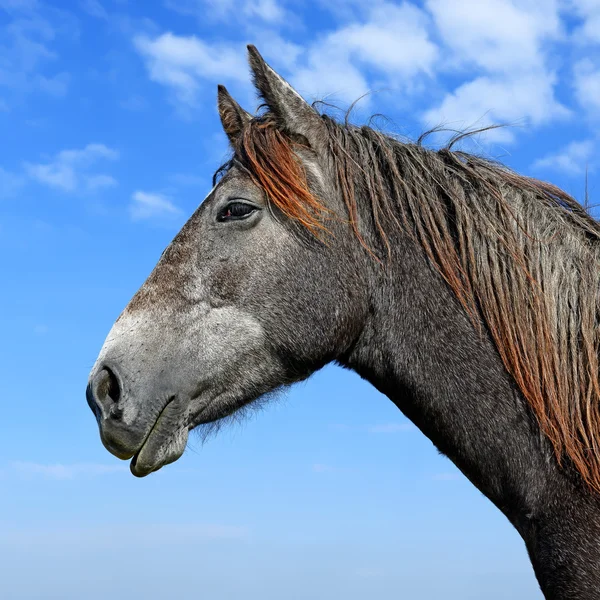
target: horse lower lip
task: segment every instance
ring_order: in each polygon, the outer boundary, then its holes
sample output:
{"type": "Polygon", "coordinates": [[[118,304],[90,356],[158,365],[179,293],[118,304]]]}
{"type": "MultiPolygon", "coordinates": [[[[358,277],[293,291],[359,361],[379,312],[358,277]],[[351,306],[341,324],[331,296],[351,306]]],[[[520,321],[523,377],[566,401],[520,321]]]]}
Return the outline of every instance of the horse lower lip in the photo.
{"type": "Polygon", "coordinates": [[[181,426],[172,431],[169,435],[160,438],[156,444],[156,440],[151,440],[151,447],[145,444],[132,459],[130,467],[131,473],[138,477],[143,477],[178,459],[183,453],[187,444],[189,430],[187,426],[181,426]]]}
{"type": "MultiPolygon", "coordinates": [[[[133,474],[139,477],[146,476],[161,466],[161,463],[155,463],[151,464],[147,462],[149,458],[152,458],[152,455],[144,457],[147,463],[141,470],[138,467],[138,463],[140,456],[144,453],[144,449],[147,448],[149,442],[152,436],[154,429],[154,427],[140,448],[131,459],[130,469],[133,474]]],[[[170,443],[171,437],[164,439],[158,447],[153,449],[155,454],[170,443]]]]}
{"type": "Polygon", "coordinates": [[[138,469],[137,461],[140,453],[141,449],[132,457],[130,465],[130,470],[132,474],[138,477],[142,477],[150,474],[153,470],[145,470],[141,472],[138,469]]]}
{"type": "Polygon", "coordinates": [[[166,403],[153,426],[140,447],[131,460],[130,469],[135,476],[143,477],[160,468],[165,464],[172,462],[181,456],[186,445],[188,428],[183,426],[181,420],[177,418],[178,409],[168,410],[174,404],[175,396],[166,403]]]}

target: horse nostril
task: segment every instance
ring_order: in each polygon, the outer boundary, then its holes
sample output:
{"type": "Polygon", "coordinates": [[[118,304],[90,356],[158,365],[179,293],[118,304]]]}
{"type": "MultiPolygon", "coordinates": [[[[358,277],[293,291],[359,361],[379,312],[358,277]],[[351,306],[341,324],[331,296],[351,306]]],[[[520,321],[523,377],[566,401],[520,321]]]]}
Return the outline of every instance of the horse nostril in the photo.
{"type": "Polygon", "coordinates": [[[111,369],[107,367],[105,367],[97,373],[94,379],[94,395],[100,404],[107,408],[112,404],[117,404],[121,396],[121,391],[118,379],[111,369]]]}

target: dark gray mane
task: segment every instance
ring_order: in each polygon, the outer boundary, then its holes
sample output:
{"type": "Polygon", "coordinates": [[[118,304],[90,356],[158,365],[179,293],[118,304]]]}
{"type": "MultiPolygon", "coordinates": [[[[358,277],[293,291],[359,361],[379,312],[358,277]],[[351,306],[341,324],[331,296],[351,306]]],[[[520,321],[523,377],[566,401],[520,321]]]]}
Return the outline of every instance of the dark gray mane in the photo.
{"type": "MultiPolygon", "coordinates": [[[[600,409],[598,295],[600,280],[600,226],[575,199],[552,184],[516,174],[502,164],[447,147],[433,152],[419,143],[404,143],[372,128],[341,124],[324,114],[327,134],[326,144],[336,183],[344,200],[350,225],[365,248],[384,262],[390,251],[389,237],[400,229],[416,239],[478,328],[483,324],[492,336],[503,361],[538,418],[541,428],[551,441],[559,461],[568,456],[587,483],[600,492],[600,409]],[[364,238],[365,222],[377,232],[378,248],[371,248],[364,238]]],[[[283,134],[273,116],[268,113],[248,122],[232,160],[246,167],[277,207],[313,231],[326,227],[328,211],[310,191],[305,172],[293,152],[306,149],[306,143],[283,134]]]]}

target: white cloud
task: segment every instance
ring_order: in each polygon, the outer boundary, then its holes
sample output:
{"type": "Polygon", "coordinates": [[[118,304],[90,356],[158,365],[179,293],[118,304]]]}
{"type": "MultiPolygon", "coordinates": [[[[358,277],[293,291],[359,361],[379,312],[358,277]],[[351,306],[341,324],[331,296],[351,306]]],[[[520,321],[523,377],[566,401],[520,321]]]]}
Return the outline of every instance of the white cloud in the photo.
{"type": "Polygon", "coordinates": [[[81,3],[83,10],[93,17],[104,20],[108,20],[108,14],[106,10],[99,0],[82,0],[82,3],[81,3]]]}
{"type": "Polygon", "coordinates": [[[151,79],[170,88],[179,102],[189,108],[197,105],[200,82],[206,80],[215,82],[230,81],[248,82],[248,70],[244,53],[238,48],[223,44],[209,44],[194,36],[179,36],[168,32],[153,38],[146,35],[137,35],[134,40],[135,48],[144,58],[151,79]]]}
{"type": "Polygon", "coordinates": [[[166,0],[164,5],[168,8],[182,15],[191,16],[213,20],[222,20],[235,13],[236,0],[166,0]]]}
{"type": "Polygon", "coordinates": [[[574,37],[576,41],[600,42],[600,1],[596,0],[569,0],[570,7],[577,15],[583,19],[583,23],[575,32],[574,37]]]}
{"type": "Polygon", "coordinates": [[[39,89],[52,96],[61,97],[67,94],[70,78],[69,74],[63,72],[56,75],[49,77],[40,74],[35,77],[34,80],[39,89]]]}
{"type": "MultiPolygon", "coordinates": [[[[245,22],[245,28],[253,39],[260,39],[260,50],[276,67],[292,74],[290,79],[302,93],[320,97],[333,93],[347,101],[353,101],[370,89],[370,82],[360,69],[367,66],[378,84],[409,87],[416,75],[432,74],[439,49],[429,38],[427,14],[408,2],[398,5],[377,1],[364,20],[343,25],[305,48],[286,40],[271,28],[265,27],[263,21],[279,22],[282,9],[276,2],[264,1],[250,3],[228,2],[218,5],[224,13],[234,10],[262,16],[262,22],[245,22]]],[[[168,32],[154,38],[142,35],[136,37],[133,44],[145,59],[150,78],[170,88],[179,104],[189,108],[197,105],[201,82],[206,79],[214,82],[231,81],[249,85],[247,62],[242,44],[208,43],[193,36],[179,36],[168,32]]],[[[177,5],[178,11],[190,15],[202,9],[204,16],[213,3],[201,0],[177,5]]]]}
{"type": "Polygon", "coordinates": [[[296,72],[298,61],[305,51],[305,48],[295,43],[291,42],[272,30],[261,27],[251,27],[248,34],[254,39],[260,39],[260,45],[259,49],[261,53],[266,59],[274,64],[277,64],[278,68],[283,68],[290,72],[296,72]]]}
{"type": "Polygon", "coordinates": [[[38,0],[0,0],[0,8],[10,13],[14,11],[16,12],[21,11],[32,11],[39,7],[39,3],[38,0]]]}
{"type": "Polygon", "coordinates": [[[274,0],[167,0],[165,4],[169,8],[181,14],[194,16],[205,21],[206,19],[218,21],[228,19],[243,20],[255,18],[268,23],[277,23],[283,20],[285,12],[281,4],[274,0]]]}
{"type": "Polygon", "coordinates": [[[133,220],[146,220],[160,217],[175,216],[180,214],[180,209],[175,206],[170,198],[158,193],[151,193],[140,191],[136,191],[132,197],[132,202],[130,206],[130,214],[133,220]]]}
{"type": "Polygon", "coordinates": [[[571,174],[582,174],[595,152],[595,143],[591,140],[584,140],[586,141],[571,142],[564,148],[556,153],[550,154],[536,161],[533,166],[542,169],[556,169],[571,174]]]}
{"type": "Polygon", "coordinates": [[[25,168],[30,177],[51,187],[59,188],[68,191],[74,191],[77,185],[75,172],[71,167],[58,164],[32,164],[26,163],[25,168]]]}
{"type": "MultiPolygon", "coordinates": [[[[485,126],[496,123],[527,125],[539,125],[555,119],[567,118],[570,114],[569,110],[557,102],[554,97],[555,76],[542,73],[532,73],[516,77],[506,76],[482,76],[460,86],[453,92],[447,95],[439,106],[426,111],[423,116],[424,122],[431,127],[443,124],[456,129],[485,126]]],[[[488,140],[511,141],[514,135],[512,130],[502,128],[486,133],[488,140]]]]}
{"type": "MultiPolygon", "coordinates": [[[[500,123],[512,123],[538,125],[569,116],[569,111],[556,100],[554,90],[558,78],[547,65],[546,44],[561,38],[563,34],[557,0],[466,0],[460,3],[449,0],[427,0],[426,6],[430,11],[446,47],[445,60],[441,70],[457,70],[471,73],[471,80],[462,83],[445,97],[438,106],[425,111],[422,119],[430,126],[445,124],[457,129],[500,123]]],[[[500,129],[486,134],[487,140],[510,141],[515,137],[511,130],[500,129]]]]}
{"type": "Polygon", "coordinates": [[[351,102],[366,94],[369,90],[369,85],[365,77],[357,67],[350,63],[347,56],[327,55],[326,51],[320,52],[316,48],[309,60],[309,67],[299,68],[291,78],[292,83],[300,93],[306,97],[320,99],[328,96],[332,96],[351,102]]]}
{"type": "Polygon", "coordinates": [[[56,58],[55,54],[45,45],[55,37],[54,28],[46,21],[31,17],[15,20],[3,28],[1,34],[3,57],[0,63],[0,82],[7,84],[14,77],[20,72],[22,78],[34,71],[44,62],[56,58]]]}
{"type": "Polygon", "coordinates": [[[117,186],[118,184],[114,177],[104,174],[98,175],[92,175],[88,177],[86,181],[86,185],[89,190],[94,191],[98,189],[117,186]]]}
{"type": "Polygon", "coordinates": [[[35,164],[25,163],[25,170],[31,179],[48,186],[68,192],[73,192],[85,189],[92,191],[102,187],[113,186],[117,183],[115,179],[108,175],[89,172],[98,160],[114,160],[118,158],[118,152],[102,144],[88,144],[85,148],[78,150],[63,150],[51,162],[35,164]]]}
{"type": "Polygon", "coordinates": [[[539,70],[544,68],[544,56],[541,43],[546,39],[558,37],[562,34],[557,2],[553,0],[460,0],[427,0],[426,4],[447,47],[451,49],[450,62],[464,63],[468,66],[477,66],[490,72],[507,73],[511,71],[539,70]]]}
{"type": "Polygon", "coordinates": [[[284,15],[284,12],[281,6],[274,0],[249,0],[244,3],[244,13],[249,16],[256,16],[267,22],[273,23],[281,21],[284,15]]]}
{"type": "MultiPolygon", "coordinates": [[[[456,129],[502,123],[537,126],[568,117],[571,113],[555,97],[556,76],[548,57],[549,44],[566,39],[559,12],[565,0],[426,0],[423,9],[414,2],[393,3],[381,0],[368,3],[345,2],[336,28],[301,46],[285,41],[274,27],[267,27],[262,20],[244,24],[244,30],[261,42],[260,48],[268,60],[307,98],[332,97],[349,103],[372,91],[392,88],[406,97],[423,88],[424,79],[449,74],[461,80],[435,104],[418,109],[427,126],[445,124],[456,129]]],[[[180,107],[197,106],[202,80],[248,82],[246,60],[241,46],[206,42],[193,36],[185,37],[165,33],[154,38],[139,36],[135,39],[136,48],[145,59],[151,79],[171,88],[180,107]]],[[[234,12],[241,14],[245,5],[242,0],[199,0],[177,3],[171,0],[168,5],[184,14],[216,14],[224,17],[234,12]]],[[[486,134],[487,140],[512,141],[514,130],[501,129],[486,134]]]]}
{"type": "Polygon", "coordinates": [[[118,472],[129,471],[128,466],[120,464],[110,465],[88,463],[70,464],[43,464],[32,462],[16,461],[11,464],[12,469],[21,475],[30,477],[35,476],[39,476],[49,479],[63,480],[72,479],[82,476],[90,477],[118,472]]]}
{"type": "Polygon", "coordinates": [[[429,39],[426,14],[412,4],[404,3],[398,6],[388,3],[375,4],[365,21],[348,24],[329,34],[322,40],[312,45],[308,51],[306,59],[307,66],[298,70],[291,79],[301,92],[317,96],[332,92],[347,101],[352,101],[370,90],[370,84],[359,65],[368,67],[376,76],[384,78],[386,84],[408,86],[411,78],[421,74],[432,74],[439,48],[429,39]]]}
{"type": "Polygon", "coordinates": [[[573,83],[577,100],[581,105],[594,113],[600,117],[600,69],[589,59],[583,59],[575,64],[574,71],[574,79],[573,83]]]}
{"type": "Polygon", "coordinates": [[[4,0],[0,4],[0,9],[4,9],[11,17],[0,28],[0,87],[6,87],[7,93],[15,96],[4,101],[11,104],[21,99],[20,93],[38,91],[60,97],[66,93],[69,82],[69,74],[56,70],[57,53],[51,48],[59,35],[68,31],[71,36],[76,26],[68,13],[31,1],[4,0]]]}

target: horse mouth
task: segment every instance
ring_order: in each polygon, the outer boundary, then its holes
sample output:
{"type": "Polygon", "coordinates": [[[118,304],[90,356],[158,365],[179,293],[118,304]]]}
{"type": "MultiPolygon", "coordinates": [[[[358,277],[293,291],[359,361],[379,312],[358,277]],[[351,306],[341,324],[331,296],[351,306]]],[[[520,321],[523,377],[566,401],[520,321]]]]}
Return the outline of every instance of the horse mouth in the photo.
{"type": "Polygon", "coordinates": [[[188,426],[179,422],[175,396],[170,398],[159,414],[154,424],[139,448],[131,459],[130,468],[132,474],[138,477],[144,477],[181,457],[186,448],[189,430],[188,426]]]}
{"type": "Polygon", "coordinates": [[[185,411],[188,415],[188,419],[182,419],[182,412],[181,405],[176,396],[171,397],[160,412],[155,422],[139,448],[131,459],[130,470],[137,477],[144,477],[166,465],[179,459],[185,450],[190,431],[202,425],[208,425],[226,418],[245,406],[249,401],[228,404],[221,402],[223,395],[218,395],[207,402],[200,394],[192,399],[202,402],[200,408],[197,412],[191,411],[185,411]],[[195,414],[193,419],[190,414],[195,414]]]}

